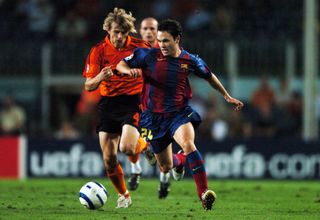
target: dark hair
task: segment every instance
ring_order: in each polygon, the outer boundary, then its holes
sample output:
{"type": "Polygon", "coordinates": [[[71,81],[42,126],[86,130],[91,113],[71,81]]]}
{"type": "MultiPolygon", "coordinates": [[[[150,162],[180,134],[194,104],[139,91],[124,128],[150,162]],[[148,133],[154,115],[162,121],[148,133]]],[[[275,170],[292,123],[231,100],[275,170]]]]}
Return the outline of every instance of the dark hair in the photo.
{"type": "Polygon", "coordinates": [[[165,31],[171,34],[175,40],[178,36],[182,37],[182,28],[179,22],[175,20],[169,19],[168,19],[161,21],[161,22],[158,27],[158,31],[165,31]]]}

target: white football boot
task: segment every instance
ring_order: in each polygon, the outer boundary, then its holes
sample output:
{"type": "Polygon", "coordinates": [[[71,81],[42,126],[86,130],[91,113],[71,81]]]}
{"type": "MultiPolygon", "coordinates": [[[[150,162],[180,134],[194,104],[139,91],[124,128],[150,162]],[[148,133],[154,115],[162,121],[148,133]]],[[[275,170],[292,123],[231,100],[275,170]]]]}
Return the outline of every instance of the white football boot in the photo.
{"type": "Polygon", "coordinates": [[[117,207],[115,208],[128,208],[132,205],[132,201],[130,195],[128,191],[127,190],[125,194],[119,194],[119,197],[117,201],[117,207]]]}

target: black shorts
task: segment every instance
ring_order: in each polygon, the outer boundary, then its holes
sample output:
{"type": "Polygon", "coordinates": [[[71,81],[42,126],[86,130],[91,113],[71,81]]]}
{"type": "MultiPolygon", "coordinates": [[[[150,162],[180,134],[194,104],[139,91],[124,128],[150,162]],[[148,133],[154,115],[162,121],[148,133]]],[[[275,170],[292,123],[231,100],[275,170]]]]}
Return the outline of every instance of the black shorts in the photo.
{"type": "Polygon", "coordinates": [[[102,96],[99,102],[98,108],[99,114],[99,123],[96,130],[97,132],[102,131],[110,133],[116,133],[121,134],[123,124],[127,124],[132,125],[138,129],[141,110],[139,106],[140,104],[140,95],[138,94],[136,95],[124,95],[109,97],[102,96]]]}

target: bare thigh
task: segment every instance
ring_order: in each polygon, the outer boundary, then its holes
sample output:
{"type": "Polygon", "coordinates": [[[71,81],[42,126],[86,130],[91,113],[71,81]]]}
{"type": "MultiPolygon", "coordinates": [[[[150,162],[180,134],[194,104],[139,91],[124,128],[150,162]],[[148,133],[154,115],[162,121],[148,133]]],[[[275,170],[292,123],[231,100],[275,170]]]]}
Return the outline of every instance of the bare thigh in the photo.
{"type": "Polygon", "coordinates": [[[186,154],[188,154],[196,150],[197,150],[195,144],[194,145],[195,134],[194,129],[191,123],[190,122],[180,126],[176,131],[173,137],[174,139],[183,150],[186,154]]]}
{"type": "Polygon", "coordinates": [[[117,150],[120,137],[119,134],[118,134],[103,132],[100,131],[99,134],[99,141],[103,156],[104,164],[106,168],[107,171],[115,168],[118,162],[117,159],[117,150]]]}
{"type": "Polygon", "coordinates": [[[140,136],[140,134],[136,127],[126,124],[122,126],[122,133],[121,135],[119,147],[121,152],[122,152],[129,155],[135,154],[137,142],[140,136]]]}

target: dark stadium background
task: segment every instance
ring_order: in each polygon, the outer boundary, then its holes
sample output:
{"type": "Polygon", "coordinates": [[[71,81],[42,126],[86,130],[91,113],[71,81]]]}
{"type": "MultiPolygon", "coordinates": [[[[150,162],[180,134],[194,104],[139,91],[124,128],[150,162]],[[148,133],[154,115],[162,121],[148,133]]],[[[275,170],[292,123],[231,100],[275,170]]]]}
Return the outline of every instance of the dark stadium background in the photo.
{"type": "MultiPolygon", "coordinates": [[[[23,125],[12,132],[7,132],[0,128],[0,157],[3,159],[12,146],[16,145],[17,153],[13,152],[12,157],[26,165],[21,171],[21,165],[16,165],[19,172],[10,175],[2,168],[0,177],[17,176],[23,177],[88,176],[92,175],[103,176],[103,170],[81,171],[84,163],[94,164],[95,154],[100,155],[94,130],[96,119],[95,108],[88,107],[87,111],[82,111],[80,106],[84,79],[82,75],[86,56],[92,46],[104,38],[106,33],[102,29],[103,20],[114,7],[120,7],[132,12],[136,20],[137,31],[142,18],[151,16],[157,19],[172,18],[180,21],[184,29],[182,46],[189,51],[200,55],[233,95],[245,102],[245,108],[240,112],[234,112],[216,91],[211,90],[204,80],[192,77],[193,99],[190,104],[202,115],[203,122],[197,131],[197,144],[207,160],[206,166],[211,178],[270,178],[309,179],[319,178],[319,140],[320,94],[314,88],[308,96],[308,87],[319,88],[318,76],[319,72],[318,50],[320,24],[318,14],[313,21],[310,34],[316,38],[315,42],[307,41],[310,31],[307,26],[307,10],[303,1],[297,0],[270,1],[234,0],[160,0],[156,1],[146,0],[135,1],[119,0],[61,0],[57,1],[43,0],[1,0],[0,6],[0,110],[5,108],[5,99],[9,97],[26,113],[23,125]],[[87,161],[74,159],[79,154],[88,153],[87,161]],[[314,66],[310,75],[305,62],[315,60],[309,67],[314,66]],[[256,94],[263,81],[268,89],[256,94]],[[46,160],[51,164],[51,170],[45,170],[46,160]],[[311,84],[304,84],[308,78],[311,84]],[[311,44],[311,51],[306,49],[311,44]]],[[[121,160],[128,172],[130,166],[123,156],[121,160]]],[[[146,162],[142,156],[143,170],[150,170],[146,162]]],[[[147,171],[145,175],[155,175],[154,171],[147,171]]],[[[5,167],[10,166],[8,161],[2,160],[5,167]]],[[[314,11],[318,12],[320,6],[316,6],[314,11]]]]}

